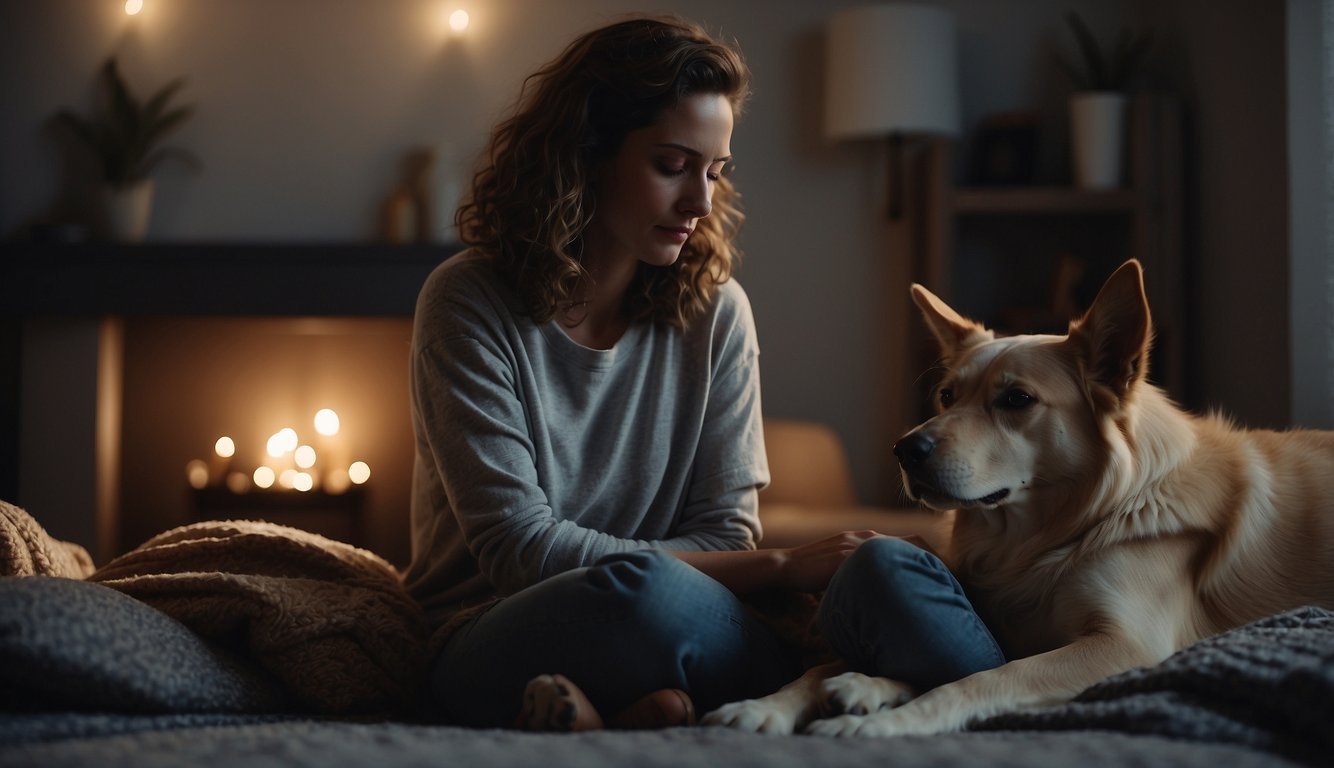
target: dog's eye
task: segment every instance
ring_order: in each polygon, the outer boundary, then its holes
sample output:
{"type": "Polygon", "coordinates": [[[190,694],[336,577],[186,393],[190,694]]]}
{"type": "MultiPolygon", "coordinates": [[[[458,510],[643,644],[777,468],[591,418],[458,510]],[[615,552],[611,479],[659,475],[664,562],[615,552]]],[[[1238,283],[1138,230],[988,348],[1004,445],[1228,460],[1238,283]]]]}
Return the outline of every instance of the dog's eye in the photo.
{"type": "Polygon", "coordinates": [[[997,399],[996,404],[997,407],[1010,410],[1021,410],[1030,406],[1036,402],[1036,398],[1023,390],[1015,388],[1006,391],[997,399]]]}
{"type": "Polygon", "coordinates": [[[939,391],[938,395],[940,406],[943,408],[948,408],[954,403],[955,397],[953,390],[948,388],[944,388],[939,391]]]}

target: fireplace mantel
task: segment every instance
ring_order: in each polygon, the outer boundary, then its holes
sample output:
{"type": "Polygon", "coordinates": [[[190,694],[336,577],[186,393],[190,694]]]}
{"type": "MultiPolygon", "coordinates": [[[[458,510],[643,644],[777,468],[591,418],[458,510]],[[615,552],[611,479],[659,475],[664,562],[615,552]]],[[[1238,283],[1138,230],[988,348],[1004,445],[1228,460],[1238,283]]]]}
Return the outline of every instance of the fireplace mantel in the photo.
{"type": "Polygon", "coordinates": [[[312,315],[357,316],[411,315],[421,285],[431,270],[459,248],[453,245],[180,243],[59,245],[7,243],[0,252],[0,314],[76,316],[128,314],[233,315],[312,315]]]}
{"type": "Polygon", "coordinates": [[[453,245],[212,243],[92,244],[63,245],[10,242],[0,244],[0,498],[30,507],[53,535],[88,546],[99,562],[113,551],[118,468],[105,460],[108,445],[118,445],[120,430],[118,406],[122,341],[119,318],[144,316],[303,317],[411,317],[420,288],[433,268],[459,248],[453,245]]]}

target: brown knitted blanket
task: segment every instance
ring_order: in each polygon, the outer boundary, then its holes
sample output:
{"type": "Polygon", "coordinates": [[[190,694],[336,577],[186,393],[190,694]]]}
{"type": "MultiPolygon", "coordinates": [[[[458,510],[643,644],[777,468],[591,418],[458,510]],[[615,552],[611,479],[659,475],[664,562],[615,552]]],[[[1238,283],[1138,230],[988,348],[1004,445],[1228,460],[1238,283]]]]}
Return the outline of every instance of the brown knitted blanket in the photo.
{"type": "Polygon", "coordinates": [[[210,521],[188,525],[162,533],[97,570],[89,578],[152,605],[208,639],[230,647],[258,661],[299,700],[323,713],[402,711],[414,705],[425,660],[426,627],[422,610],[406,591],[394,566],[371,552],[290,527],[255,521],[210,521]]]}
{"type": "Polygon", "coordinates": [[[201,522],[166,531],[96,570],[84,548],[53,539],[29,514],[17,507],[0,501],[0,576],[59,576],[101,583],[158,609],[206,639],[229,648],[267,670],[302,707],[329,714],[398,712],[415,706],[425,664],[427,631],[423,612],[402,585],[400,574],[391,564],[371,552],[295,528],[256,521],[201,522]]]}
{"type": "Polygon", "coordinates": [[[80,545],[55,539],[22,508],[0,500],[0,576],[52,576],[81,579],[86,577],[94,571],[93,561],[88,552],[80,545]]]}

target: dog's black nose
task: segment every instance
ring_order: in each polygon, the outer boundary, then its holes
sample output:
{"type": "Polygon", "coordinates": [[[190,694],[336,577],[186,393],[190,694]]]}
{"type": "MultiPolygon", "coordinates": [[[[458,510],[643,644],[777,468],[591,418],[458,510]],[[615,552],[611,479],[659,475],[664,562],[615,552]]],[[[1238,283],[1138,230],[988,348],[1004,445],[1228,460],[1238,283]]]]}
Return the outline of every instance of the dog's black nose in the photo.
{"type": "Polygon", "coordinates": [[[893,451],[901,466],[906,469],[911,469],[924,461],[930,456],[936,445],[935,441],[927,435],[921,432],[914,432],[902,438],[894,444],[893,451]]]}

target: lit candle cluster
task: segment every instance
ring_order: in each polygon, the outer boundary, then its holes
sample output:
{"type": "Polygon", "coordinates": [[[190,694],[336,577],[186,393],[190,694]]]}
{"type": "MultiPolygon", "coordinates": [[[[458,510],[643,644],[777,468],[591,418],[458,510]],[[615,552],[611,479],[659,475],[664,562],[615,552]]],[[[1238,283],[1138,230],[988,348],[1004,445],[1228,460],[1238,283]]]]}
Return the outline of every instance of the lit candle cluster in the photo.
{"type": "Polygon", "coordinates": [[[264,461],[249,472],[235,464],[236,446],[231,437],[223,436],[216,440],[211,461],[193,460],[187,466],[187,480],[193,488],[202,489],[214,482],[222,482],[234,493],[243,493],[255,488],[304,492],[320,489],[333,493],[344,493],[350,486],[364,484],[370,478],[370,468],[366,462],[358,460],[345,465],[338,461],[330,439],[338,434],[341,426],[339,418],[333,410],[325,408],[316,413],[313,422],[317,436],[315,444],[302,442],[295,428],[285,427],[271,435],[266,442],[264,461]]]}

